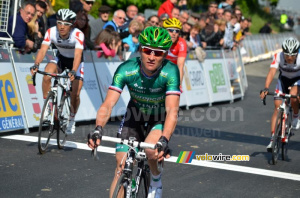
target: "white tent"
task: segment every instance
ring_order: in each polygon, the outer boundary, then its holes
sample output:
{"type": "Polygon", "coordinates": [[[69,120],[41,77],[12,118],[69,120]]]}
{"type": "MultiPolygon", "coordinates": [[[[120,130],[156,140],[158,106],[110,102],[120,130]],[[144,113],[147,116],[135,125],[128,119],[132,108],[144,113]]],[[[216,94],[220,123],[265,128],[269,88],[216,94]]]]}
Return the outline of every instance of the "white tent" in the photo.
{"type": "Polygon", "coordinates": [[[289,12],[298,13],[296,14],[300,15],[300,4],[299,0],[279,0],[279,1],[276,8],[278,10],[283,10],[289,12]]]}

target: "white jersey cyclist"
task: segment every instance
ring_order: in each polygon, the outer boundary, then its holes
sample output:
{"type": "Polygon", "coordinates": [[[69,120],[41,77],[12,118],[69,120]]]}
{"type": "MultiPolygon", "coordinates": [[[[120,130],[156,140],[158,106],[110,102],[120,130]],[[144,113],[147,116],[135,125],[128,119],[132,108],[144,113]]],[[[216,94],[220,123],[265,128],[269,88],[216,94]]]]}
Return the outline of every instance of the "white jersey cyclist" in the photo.
{"type": "Polygon", "coordinates": [[[289,87],[293,85],[296,86],[300,86],[300,56],[298,55],[293,64],[288,64],[285,59],[284,56],[284,52],[279,52],[274,55],[274,57],[273,61],[269,67],[279,69],[279,75],[278,82],[276,86],[276,90],[274,90],[278,93],[289,93],[288,88],[289,87]]]}
{"type": "MultiPolygon", "coordinates": [[[[84,36],[83,32],[76,28],[73,28],[70,33],[69,38],[65,39],[60,38],[59,32],[56,25],[53,27],[48,29],[45,35],[44,39],[42,43],[49,46],[53,44],[57,47],[58,51],[56,59],[50,61],[56,63],[60,69],[64,70],[66,68],[65,67],[71,70],[72,70],[73,65],[74,55],[75,48],[82,49],[84,49],[84,36]]],[[[83,59],[82,57],[81,63],[76,73],[76,79],[78,79],[83,80],[84,74],[84,66],[83,59]]]]}

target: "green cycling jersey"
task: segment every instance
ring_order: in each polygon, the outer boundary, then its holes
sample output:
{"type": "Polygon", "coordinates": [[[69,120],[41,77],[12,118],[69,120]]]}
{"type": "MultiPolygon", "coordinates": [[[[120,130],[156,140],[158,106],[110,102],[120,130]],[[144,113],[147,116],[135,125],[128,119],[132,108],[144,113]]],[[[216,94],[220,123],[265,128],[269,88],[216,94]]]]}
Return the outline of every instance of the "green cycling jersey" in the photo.
{"type": "Polygon", "coordinates": [[[167,95],[179,95],[181,94],[179,86],[180,86],[180,77],[179,73],[178,66],[167,60],[164,60],[161,67],[158,70],[153,76],[149,77],[141,70],[141,63],[140,58],[137,57],[126,61],[119,66],[114,75],[112,84],[109,89],[117,91],[121,93],[126,84],[130,93],[131,99],[135,105],[142,113],[154,115],[164,113],[165,111],[165,99],[167,95]]]}

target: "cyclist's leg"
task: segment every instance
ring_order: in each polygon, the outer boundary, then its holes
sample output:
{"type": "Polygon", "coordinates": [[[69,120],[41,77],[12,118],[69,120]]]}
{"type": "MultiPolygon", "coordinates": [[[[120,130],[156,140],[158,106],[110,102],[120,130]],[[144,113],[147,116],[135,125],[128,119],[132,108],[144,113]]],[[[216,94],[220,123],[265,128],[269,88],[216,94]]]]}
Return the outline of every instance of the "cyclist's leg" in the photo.
{"type": "MultiPolygon", "coordinates": [[[[161,179],[162,173],[162,169],[160,170],[158,170],[158,157],[155,150],[147,149],[146,150],[146,154],[148,159],[148,163],[150,168],[151,175],[151,179],[148,193],[148,197],[162,197],[162,183],[161,179]]],[[[153,127],[153,128],[150,132],[146,138],[145,142],[151,143],[152,144],[156,144],[161,136],[162,135],[163,125],[161,124],[157,124],[157,125],[153,127]]]]}
{"type": "Polygon", "coordinates": [[[80,93],[83,85],[83,81],[81,80],[75,79],[72,83],[71,101],[71,112],[74,116],[72,117],[75,117],[76,114],[80,104],[80,93]]]}
{"type": "Polygon", "coordinates": [[[74,118],[76,114],[80,104],[80,93],[83,85],[84,73],[84,64],[82,61],[81,63],[78,69],[77,68],[76,76],[75,80],[72,83],[71,101],[71,114],[72,114],[74,118]]]}
{"type": "MultiPolygon", "coordinates": [[[[109,196],[111,198],[113,196],[114,190],[116,186],[118,180],[122,173],[122,171],[124,167],[124,163],[123,163],[121,168],[120,165],[121,164],[122,160],[127,153],[128,152],[123,152],[119,151],[121,152],[116,151],[116,167],[114,177],[110,187],[109,196]]],[[[125,157],[124,161],[126,159],[125,157]]]]}
{"type": "MultiPolygon", "coordinates": [[[[139,128],[140,123],[137,121],[135,119],[132,112],[136,108],[132,103],[130,101],[127,107],[126,113],[123,118],[121,122],[119,130],[117,136],[119,138],[125,139],[129,139],[129,137],[135,137],[137,141],[144,141],[140,136],[137,128],[139,128]]],[[[122,171],[124,167],[124,163],[126,159],[126,155],[129,148],[127,145],[120,144],[116,144],[116,168],[115,173],[110,189],[110,197],[112,197],[115,188],[118,180],[122,173],[122,171]],[[122,166],[123,167],[120,167],[121,161],[122,163],[123,157],[124,159],[122,166]]]]}
{"type": "MultiPolygon", "coordinates": [[[[44,99],[47,98],[48,92],[50,91],[51,85],[51,77],[44,75],[42,83],[43,97],[44,99]]],[[[44,71],[50,73],[58,73],[58,71],[56,63],[52,62],[49,62],[46,66],[44,71]]]]}
{"type": "MultiPolygon", "coordinates": [[[[299,127],[299,102],[298,98],[291,98],[290,100],[293,111],[293,123],[292,121],[293,128],[298,129],[299,127]]],[[[296,82],[295,82],[293,86],[291,88],[290,93],[291,95],[295,95],[299,94],[299,92],[300,80],[296,82]]]]}

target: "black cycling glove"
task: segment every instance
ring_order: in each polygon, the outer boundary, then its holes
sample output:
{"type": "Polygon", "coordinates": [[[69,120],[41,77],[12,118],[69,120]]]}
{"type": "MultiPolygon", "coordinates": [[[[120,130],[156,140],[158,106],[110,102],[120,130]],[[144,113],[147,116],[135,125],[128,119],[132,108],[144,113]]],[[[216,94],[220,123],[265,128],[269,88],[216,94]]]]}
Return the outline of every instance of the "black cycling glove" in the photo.
{"type": "Polygon", "coordinates": [[[103,131],[102,127],[98,125],[94,130],[95,131],[93,131],[89,133],[87,139],[88,137],[88,140],[92,139],[95,143],[96,142],[98,138],[99,139],[101,140],[102,139],[103,131]]]}
{"type": "Polygon", "coordinates": [[[39,65],[38,64],[34,64],[34,65],[30,67],[30,71],[31,70],[39,69],[39,65]]]}
{"type": "Polygon", "coordinates": [[[76,77],[76,71],[73,70],[69,72],[72,76],[76,77]]]}
{"type": "Polygon", "coordinates": [[[165,136],[161,136],[158,142],[157,141],[158,148],[159,146],[159,151],[164,151],[164,155],[162,156],[166,157],[167,154],[170,154],[170,150],[168,146],[168,142],[169,142],[167,138],[165,136]]]}

